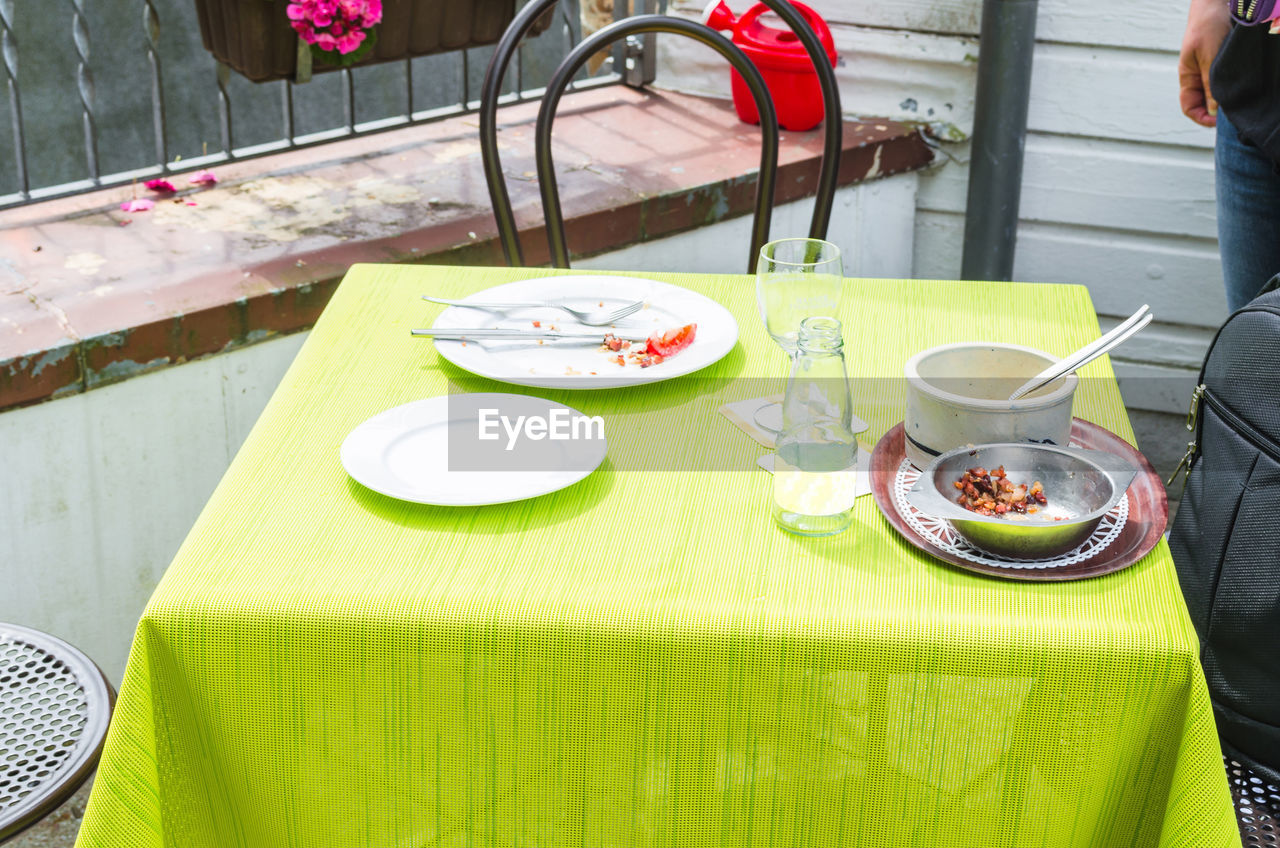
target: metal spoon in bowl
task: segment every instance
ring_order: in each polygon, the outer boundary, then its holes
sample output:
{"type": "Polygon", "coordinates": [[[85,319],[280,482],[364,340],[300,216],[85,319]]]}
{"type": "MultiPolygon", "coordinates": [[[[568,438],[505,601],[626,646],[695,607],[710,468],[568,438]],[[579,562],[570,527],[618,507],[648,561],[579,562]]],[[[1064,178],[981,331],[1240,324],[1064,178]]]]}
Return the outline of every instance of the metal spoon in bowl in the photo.
{"type": "Polygon", "coordinates": [[[1030,379],[1009,396],[1009,401],[1015,401],[1051,382],[1059,377],[1076,370],[1119,345],[1144,328],[1152,321],[1154,316],[1148,313],[1148,305],[1144,304],[1140,309],[1118,326],[1098,339],[1055,363],[1030,379]]]}

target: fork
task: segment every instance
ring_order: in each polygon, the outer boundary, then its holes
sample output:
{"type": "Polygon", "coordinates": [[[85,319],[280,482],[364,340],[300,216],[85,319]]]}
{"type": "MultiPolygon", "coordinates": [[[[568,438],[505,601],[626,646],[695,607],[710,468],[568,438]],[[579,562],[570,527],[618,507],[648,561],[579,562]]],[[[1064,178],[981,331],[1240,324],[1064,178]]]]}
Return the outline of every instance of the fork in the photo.
{"type": "Polygon", "coordinates": [[[644,301],[638,301],[615,308],[603,308],[587,311],[578,310],[563,305],[544,302],[505,303],[489,302],[479,302],[438,298],[424,295],[422,299],[438,304],[492,310],[501,310],[518,308],[549,307],[559,309],[567,313],[582,324],[590,326],[601,326],[608,325],[631,315],[640,310],[644,305],[644,301]]]}

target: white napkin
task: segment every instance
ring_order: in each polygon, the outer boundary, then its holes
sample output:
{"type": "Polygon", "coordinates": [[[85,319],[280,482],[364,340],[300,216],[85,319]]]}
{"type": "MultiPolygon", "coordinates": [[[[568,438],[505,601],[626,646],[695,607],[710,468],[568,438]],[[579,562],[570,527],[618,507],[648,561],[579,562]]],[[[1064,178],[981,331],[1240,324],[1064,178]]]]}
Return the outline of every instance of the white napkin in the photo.
{"type": "MultiPolygon", "coordinates": [[[[782,403],[782,394],[742,400],[724,404],[719,409],[720,413],[760,444],[771,449],[775,447],[775,434],[759,426],[755,421],[757,411],[771,403],[782,403]]],[[[869,425],[858,416],[852,415],[851,430],[855,435],[867,429],[869,425]]]]}
{"type": "MultiPolygon", "coordinates": [[[[859,441],[855,469],[855,498],[872,493],[869,470],[870,466],[871,449],[859,441]]],[[[766,471],[773,473],[776,454],[771,453],[760,456],[757,460],[757,464],[766,471]]]]}

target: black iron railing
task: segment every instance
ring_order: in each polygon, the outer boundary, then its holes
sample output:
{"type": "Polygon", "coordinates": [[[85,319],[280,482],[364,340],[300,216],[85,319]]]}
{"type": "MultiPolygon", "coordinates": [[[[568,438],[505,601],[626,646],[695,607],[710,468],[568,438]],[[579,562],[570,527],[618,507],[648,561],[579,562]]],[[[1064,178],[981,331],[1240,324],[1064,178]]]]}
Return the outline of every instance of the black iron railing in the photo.
{"type": "MultiPolygon", "coordinates": [[[[493,48],[480,47],[326,74],[309,81],[248,82],[202,50],[191,0],[51,0],[39,4],[0,0],[0,58],[8,100],[12,139],[0,135],[0,209],[52,198],[440,119],[477,110],[481,76],[493,48]]],[[[578,0],[561,0],[553,27],[521,48],[504,103],[537,98],[555,66],[582,39],[578,0]]],[[[575,87],[646,81],[622,66],[644,62],[643,46],[632,44],[625,54],[620,47],[603,76],[581,77],[575,87]]],[[[615,16],[625,17],[624,2],[615,16]]]]}

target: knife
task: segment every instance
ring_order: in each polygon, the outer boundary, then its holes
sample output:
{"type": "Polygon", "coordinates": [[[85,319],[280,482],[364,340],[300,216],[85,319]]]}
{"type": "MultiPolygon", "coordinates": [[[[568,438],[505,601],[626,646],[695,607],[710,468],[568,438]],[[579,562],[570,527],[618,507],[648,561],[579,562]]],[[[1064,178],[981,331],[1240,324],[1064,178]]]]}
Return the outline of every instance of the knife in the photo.
{"type": "Polygon", "coordinates": [[[412,336],[452,340],[513,339],[545,339],[603,344],[607,333],[625,341],[639,342],[646,341],[650,335],[631,331],[599,331],[570,333],[540,329],[494,328],[436,328],[411,330],[412,336]]]}

